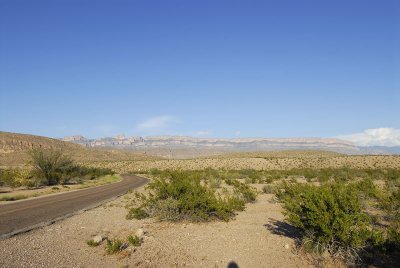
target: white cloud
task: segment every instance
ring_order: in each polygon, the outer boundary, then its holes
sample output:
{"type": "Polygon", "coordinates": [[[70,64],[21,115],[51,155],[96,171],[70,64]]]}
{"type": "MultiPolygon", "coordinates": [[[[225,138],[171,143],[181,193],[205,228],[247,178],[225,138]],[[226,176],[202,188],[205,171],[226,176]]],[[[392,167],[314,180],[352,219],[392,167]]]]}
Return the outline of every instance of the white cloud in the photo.
{"type": "Polygon", "coordinates": [[[151,134],[158,133],[167,130],[170,126],[178,121],[175,117],[167,115],[165,115],[161,116],[153,117],[136,125],[135,130],[139,132],[143,132],[151,134]]]}
{"type": "Polygon", "coordinates": [[[238,136],[242,133],[240,132],[242,131],[238,130],[236,132],[235,130],[235,135],[238,136]]]}
{"type": "Polygon", "coordinates": [[[337,138],[353,142],[357,145],[362,146],[400,146],[400,129],[390,128],[377,128],[375,129],[368,129],[362,132],[358,133],[351,134],[338,136],[337,138]]]}
{"type": "Polygon", "coordinates": [[[199,130],[201,131],[197,131],[195,134],[195,136],[208,136],[212,134],[212,131],[210,130],[199,130]]]}

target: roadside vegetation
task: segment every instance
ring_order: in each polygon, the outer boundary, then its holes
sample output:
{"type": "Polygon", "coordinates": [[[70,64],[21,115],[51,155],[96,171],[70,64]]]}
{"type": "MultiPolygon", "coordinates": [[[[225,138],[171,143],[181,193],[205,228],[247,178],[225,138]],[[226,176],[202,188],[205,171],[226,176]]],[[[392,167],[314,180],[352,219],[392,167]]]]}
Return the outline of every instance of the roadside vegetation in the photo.
{"type": "Polygon", "coordinates": [[[142,245],[143,241],[143,237],[139,237],[138,235],[129,235],[126,239],[114,238],[111,239],[107,237],[97,236],[89,240],[86,240],[86,244],[90,247],[97,247],[101,245],[102,244],[104,244],[104,249],[106,254],[111,255],[119,253],[125,250],[130,246],[134,248],[140,247],[142,245]]]}
{"type": "MultiPolygon", "coordinates": [[[[75,163],[61,151],[57,150],[43,150],[35,149],[30,152],[31,159],[25,168],[0,169],[0,187],[9,187],[13,188],[24,187],[29,189],[36,188],[43,186],[53,186],[51,190],[57,190],[61,189],[55,185],[63,185],[63,187],[68,187],[67,184],[83,184],[89,187],[91,183],[85,183],[91,181],[96,181],[98,178],[114,174],[113,170],[102,168],[95,168],[82,166],[75,163]]],[[[17,196],[4,196],[0,197],[0,201],[10,201],[29,197],[25,195],[19,195],[17,196]]]]}

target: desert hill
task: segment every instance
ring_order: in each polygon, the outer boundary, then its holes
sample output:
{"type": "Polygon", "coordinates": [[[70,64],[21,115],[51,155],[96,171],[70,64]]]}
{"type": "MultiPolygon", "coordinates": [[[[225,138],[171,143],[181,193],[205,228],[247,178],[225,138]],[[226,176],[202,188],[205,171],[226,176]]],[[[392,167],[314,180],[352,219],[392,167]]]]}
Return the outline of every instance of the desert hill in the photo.
{"type": "Polygon", "coordinates": [[[57,149],[61,150],[71,157],[76,161],[84,163],[86,162],[109,161],[123,161],[154,159],[155,157],[150,156],[145,153],[137,152],[132,152],[117,150],[111,150],[91,148],[86,148],[81,145],[56,139],[34,135],[4,132],[0,132],[0,166],[17,166],[24,165],[29,159],[28,151],[34,148],[53,149],[57,149]]]}

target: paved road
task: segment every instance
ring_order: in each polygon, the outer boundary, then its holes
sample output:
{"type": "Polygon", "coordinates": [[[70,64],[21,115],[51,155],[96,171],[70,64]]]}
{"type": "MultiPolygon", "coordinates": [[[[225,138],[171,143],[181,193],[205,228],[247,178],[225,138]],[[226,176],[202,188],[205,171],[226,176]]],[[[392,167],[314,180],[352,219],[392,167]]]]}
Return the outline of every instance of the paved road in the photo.
{"type": "Polygon", "coordinates": [[[17,202],[8,204],[0,205],[0,238],[6,238],[15,234],[33,229],[33,228],[45,225],[74,214],[78,211],[97,206],[103,202],[125,193],[130,189],[139,187],[147,183],[147,179],[131,175],[123,175],[123,180],[119,182],[102,186],[69,192],[27,200],[17,202]]]}

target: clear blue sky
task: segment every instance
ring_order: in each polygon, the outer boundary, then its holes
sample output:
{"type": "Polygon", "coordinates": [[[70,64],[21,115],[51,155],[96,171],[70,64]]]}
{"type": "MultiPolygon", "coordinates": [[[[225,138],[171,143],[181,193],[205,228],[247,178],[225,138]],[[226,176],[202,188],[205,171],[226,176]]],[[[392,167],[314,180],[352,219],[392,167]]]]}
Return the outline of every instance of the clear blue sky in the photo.
{"type": "Polygon", "coordinates": [[[360,132],[370,128],[400,128],[400,1],[370,0],[320,1],[239,1],[230,0],[106,1],[39,1],[0,1],[0,130],[57,137],[80,134],[90,137],[108,136],[117,134],[138,135],[170,134],[227,137],[261,136],[266,137],[329,137],[360,132]]]}

